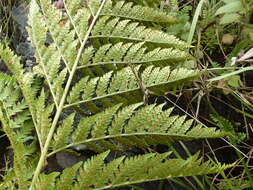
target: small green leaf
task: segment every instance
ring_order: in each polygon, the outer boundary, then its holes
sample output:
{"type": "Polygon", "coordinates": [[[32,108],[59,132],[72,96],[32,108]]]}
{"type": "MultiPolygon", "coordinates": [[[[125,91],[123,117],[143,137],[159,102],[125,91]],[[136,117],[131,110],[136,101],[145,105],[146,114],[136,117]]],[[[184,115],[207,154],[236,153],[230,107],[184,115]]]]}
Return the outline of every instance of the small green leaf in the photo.
{"type": "Polygon", "coordinates": [[[239,1],[234,1],[236,2],[232,2],[225,5],[221,7],[216,11],[215,15],[217,15],[229,13],[234,13],[244,10],[242,3],[239,1]]]}
{"type": "Polygon", "coordinates": [[[220,20],[220,24],[228,24],[239,21],[239,20],[241,16],[239,14],[235,13],[230,13],[232,14],[225,14],[220,20]]]}

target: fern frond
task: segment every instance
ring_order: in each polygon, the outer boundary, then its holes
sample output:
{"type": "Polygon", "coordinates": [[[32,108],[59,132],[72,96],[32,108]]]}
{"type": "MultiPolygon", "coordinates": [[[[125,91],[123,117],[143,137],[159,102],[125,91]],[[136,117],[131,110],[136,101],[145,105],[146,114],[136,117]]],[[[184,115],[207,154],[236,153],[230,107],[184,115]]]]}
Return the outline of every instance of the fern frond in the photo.
{"type": "MultiPolygon", "coordinates": [[[[88,48],[84,53],[80,62],[81,65],[77,68],[80,69],[98,66],[104,66],[110,70],[125,67],[129,64],[141,64],[145,66],[151,65],[161,66],[165,66],[171,64],[175,64],[179,62],[185,61],[187,59],[192,57],[184,51],[176,50],[178,49],[167,48],[165,49],[157,48],[149,52],[146,47],[143,47],[143,43],[136,43],[138,44],[128,43],[124,44],[121,42],[114,45],[111,44],[107,44],[99,48],[97,51],[93,48],[88,48]]],[[[96,71],[96,67],[94,70],[96,71]]]]}
{"type": "Polygon", "coordinates": [[[168,159],[168,157],[171,153],[170,152],[161,154],[147,154],[128,158],[124,157],[121,157],[110,162],[106,164],[105,160],[109,152],[105,152],[93,157],[87,161],[80,167],[79,171],[79,175],[77,175],[77,180],[72,180],[73,185],[72,189],[75,190],[87,189],[96,190],[110,189],[123,186],[151,181],[159,180],[164,179],[168,179],[174,177],[184,177],[194,175],[201,175],[219,172],[229,167],[224,165],[214,164],[210,161],[204,162],[200,159],[198,153],[186,160],[180,159],[168,159]]]}
{"type": "Polygon", "coordinates": [[[31,169],[30,160],[34,159],[34,156],[30,156],[35,152],[34,144],[28,144],[29,140],[34,139],[32,136],[32,130],[35,128],[30,120],[31,119],[26,102],[22,99],[21,92],[14,79],[8,75],[4,75],[0,73],[0,119],[2,128],[9,140],[13,150],[14,154],[14,165],[15,169],[14,171],[14,175],[20,188],[26,189],[29,184],[27,180],[31,177],[32,173],[28,170],[31,169]]]}
{"type": "Polygon", "coordinates": [[[49,105],[46,104],[47,100],[46,95],[44,91],[45,90],[42,90],[40,95],[36,101],[36,121],[38,130],[38,134],[41,138],[42,146],[45,142],[50,128],[52,122],[51,121],[50,115],[51,116],[54,106],[53,104],[49,105]]]}
{"type": "MultiPolygon", "coordinates": [[[[58,184],[63,184],[64,189],[68,190],[69,189],[77,190],[86,189],[96,190],[109,189],[120,187],[133,184],[142,183],[148,181],[152,181],[164,179],[169,179],[173,177],[182,177],[194,175],[203,175],[222,171],[231,166],[225,165],[213,164],[213,161],[202,162],[198,154],[196,154],[186,160],[180,159],[168,159],[170,152],[162,154],[149,154],[127,158],[123,157],[118,158],[108,163],[105,163],[105,160],[109,152],[105,152],[93,157],[87,161],[80,167],[80,162],[74,166],[74,171],[79,170],[76,180],[71,174],[66,180],[65,174],[71,169],[69,167],[63,171],[64,177],[60,176],[60,179],[58,180],[58,184]],[[71,184],[74,186],[64,185],[67,180],[67,184],[71,184]]],[[[57,176],[57,173],[53,174],[57,176]]]]}
{"type": "MultiPolygon", "coordinates": [[[[161,1],[162,0],[145,0],[141,1],[137,0],[126,0],[126,2],[133,2],[138,5],[148,6],[150,7],[154,7],[156,8],[160,5],[161,1]]],[[[117,0],[113,0],[113,2],[117,2],[117,0]]]]}
{"type": "Polygon", "coordinates": [[[72,25],[75,32],[78,37],[80,43],[85,36],[85,35],[88,29],[89,23],[89,19],[91,18],[91,14],[89,10],[83,5],[84,3],[84,1],[80,0],[76,0],[74,1],[70,0],[66,0],[65,3],[65,7],[69,20],[66,24],[71,25],[72,25]]]}
{"type": "Polygon", "coordinates": [[[131,2],[121,1],[117,1],[115,5],[114,6],[112,0],[108,0],[103,10],[100,15],[105,16],[118,17],[118,18],[134,20],[142,22],[148,22],[160,24],[174,24],[178,22],[178,20],[174,17],[170,16],[163,12],[156,9],[139,5],[135,5],[131,2]]]}
{"type": "MultiPolygon", "coordinates": [[[[99,101],[102,105],[107,106],[106,103],[110,105],[117,103],[124,102],[128,104],[131,103],[135,103],[142,100],[142,92],[135,77],[133,73],[129,67],[115,73],[110,72],[101,77],[93,78],[89,80],[88,78],[84,78],[77,83],[72,89],[67,99],[69,103],[65,108],[76,105],[81,104],[85,104],[92,103],[92,101],[99,101]],[[81,94],[81,101],[75,102],[81,94]]],[[[162,68],[157,68],[150,66],[145,69],[141,74],[144,86],[148,89],[154,93],[160,95],[164,95],[171,87],[175,88],[177,84],[181,84],[187,80],[192,79],[198,75],[198,73],[192,70],[189,70],[182,68],[171,71],[169,67],[162,68]]]]}
{"type": "Polygon", "coordinates": [[[61,177],[57,180],[56,184],[56,188],[54,189],[59,190],[68,190],[72,189],[73,184],[74,180],[76,177],[77,171],[80,167],[82,163],[83,162],[80,162],[76,164],[70,168],[68,168],[64,169],[64,170],[60,176],[61,177]]]}
{"type": "Polygon", "coordinates": [[[38,92],[41,88],[40,79],[35,77],[35,74],[31,72],[29,73],[25,72],[19,58],[8,48],[4,48],[2,44],[0,44],[0,55],[8,69],[13,73],[18,82],[20,86],[19,90],[21,90],[23,95],[24,95],[26,101],[29,108],[30,113],[32,117],[33,123],[37,132],[39,141],[42,148],[41,142],[41,138],[38,133],[38,130],[36,120],[36,101],[34,101],[38,98],[36,97],[38,92]]]}
{"type": "Polygon", "coordinates": [[[53,145],[54,148],[56,149],[61,147],[65,145],[65,144],[68,140],[69,138],[67,134],[70,134],[72,130],[72,125],[74,120],[75,114],[73,114],[69,115],[63,122],[62,125],[58,127],[57,131],[54,136],[54,140],[52,141],[53,145]]]}
{"type": "Polygon", "coordinates": [[[38,180],[36,184],[35,185],[34,189],[37,190],[53,190],[55,189],[55,185],[56,177],[61,173],[57,172],[53,172],[47,175],[45,174],[42,174],[40,175],[38,180]]]}
{"type": "MultiPolygon", "coordinates": [[[[185,116],[180,117],[178,116],[171,116],[172,108],[162,112],[163,105],[159,106],[151,105],[140,108],[141,104],[135,104],[123,108],[119,105],[106,109],[105,111],[92,116],[83,118],[74,131],[66,130],[61,130],[61,137],[65,137],[64,139],[60,139],[55,138],[55,143],[67,146],[56,149],[56,146],[52,147],[54,151],[51,155],[59,151],[72,146],[80,144],[84,144],[88,146],[94,143],[97,145],[99,144],[104,149],[120,150],[122,146],[131,147],[142,147],[146,148],[152,145],[163,144],[167,144],[179,140],[190,140],[206,138],[215,138],[224,136],[226,133],[214,128],[205,128],[200,125],[193,126],[193,120],[186,120],[185,116]],[[73,142],[69,144],[68,142],[73,142]]],[[[68,122],[68,117],[67,120],[62,122],[68,122]]],[[[59,136],[57,133],[55,137],[59,136]]]]}
{"type": "Polygon", "coordinates": [[[122,151],[132,147],[145,148],[159,144],[166,145],[178,140],[189,140],[221,137],[227,134],[221,131],[194,124],[193,120],[187,120],[186,116],[171,115],[172,109],[164,110],[163,105],[142,105],[143,94],[163,95],[171,89],[178,88],[179,84],[190,81],[197,76],[200,72],[183,68],[173,69],[167,66],[188,59],[189,55],[184,51],[189,45],[173,36],[166,33],[161,30],[152,28],[152,24],[171,24],[175,22],[174,18],[146,6],[158,6],[158,1],[148,0],[129,3],[135,1],[91,1],[98,4],[99,8],[95,10],[88,1],[76,0],[64,0],[65,12],[54,7],[51,0],[31,0],[28,24],[28,32],[35,50],[36,65],[29,71],[23,70],[20,60],[11,50],[0,45],[0,57],[14,75],[18,82],[7,79],[2,82],[0,77],[0,117],[4,131],[10,140],[14,153],[14,174],[12,180],[17,188],[30,190],[67,189],[104,189],[166,178],[202,174],[219,171],[226,168],[208,163],[200,164],[200,160],[195,155],[187,160],[167,159],[170,154],[148,154],[131,158],[120,157],[106,164],[104,163],[109,151],[93,157],[85,163],[80,163],[61,172],[52,172],[47,175],[43,170],[46,165],[46,159],[56,153],[77,145],[84,145],[97,152],[103,152],[107,150],[122,151]],[[76,113],[76,109],[81,109],[85,112],[84,117],[76,113]],[[153,15],[143,15],[153,11],[153,15]],[[89,111],[89,116],[85,115],[89,111]],[[39,143],[40,151],[37,146],[39,143]]]}
{"type": "MultiPolygon", "coordinates": [[[[73,20],[68,21],[68,19],[64,17],[62,11],[57,9],[54,5],[52,5],[50,1],[44,0],[40,0],[43,12],[44,13],[40,16],[47,19],[45,19],[45,25],[48,29],[52,38],[56,48],[68,69],[69,73],[77,55],[77,44],[82,42],[83,34],[81,37],[80,34],[81,35],[81,31],[75,28],[77,31],[73,30],[69,22],[73,20]],[[79,35],[79,38],[75,40],[75,35],[79,35]]],[[[86,28],[81,28],[85,30],[82,33],[84,33],[87,31],[88,22],[88,16],[86,17],[82,17],[83,21],[78,24],[80,25],[85,20],[87,20],[85,24],[86,28]]],[[[88,13],[87,9],[86,11],[81,12],[84,13],[88,13]]],[[[80,14],[78,18],[81,17],[80,14]]],[[[78,23],[74,23],[72,24],[76,24],[78,23]]]]}
{"type": "Polygon", "coordinates": [[[52,85],[59,71],[61,57],[59,51],[57,51],[56,44],[53,43],[48,46],[45,45],[47,34],[47,30],[45,21],[43,19],[42,14],[41,14],[38,6],[36,3],[32,3],[30,9],[29,17],[28,22],[30,26],[34,26],[28,28],[29,35],[32,37],[32,43],[35,48],[36,48],[35,55],[37,62],[39,63],[36,70],[41,74],[41,76],[45,77],[47,83],[49,87],[54,100],[56,106],[58,106],[57,100],[55,96],[55,92],[53,91],[53,87],[52,85]]]}
{"type": "Polygon", "coordinates": [[[174,36],[158,30],[151,29],[141,25],[137,22],[131,22],[131,20],[124,20],[122,21],[118,18],[113,18],[106,16],[99,18],[96,24],[89,39],[96,40],[96,45],[100,45],[99,39],[102,43],[104,39],[105,43],[107,41],[114,43],[125,41],[123,42],[144,42],[151,45],[155,46],[164,47],[173,47],[183,49],[190,47],[186,42],[181,41],[174,36]]]}

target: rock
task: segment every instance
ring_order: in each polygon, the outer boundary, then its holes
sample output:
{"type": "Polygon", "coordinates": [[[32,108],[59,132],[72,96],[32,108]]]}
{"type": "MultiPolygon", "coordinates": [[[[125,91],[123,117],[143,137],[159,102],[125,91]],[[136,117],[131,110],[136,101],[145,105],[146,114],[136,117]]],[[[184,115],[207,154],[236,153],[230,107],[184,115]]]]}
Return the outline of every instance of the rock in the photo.
{"type": "Polygon", "coordinates": [[[57,153],[56,156],[57,163],[63,168],[68,168],[81,161],[84,161],[88,159],[84,156],[80,156],[72,154],[73,153],[59,152],[61,153],[57,153]]]}
{"type": "Polygon", "coordinates": [[[224,34],[222,38],[222,43],[226,45],[230,45],[233,44],[234,38],[234,36],[230,34],[224,34]]]}
{"type": "Polygon", "coordinates": [[[30,43],[26,42],[22,42],[19,44],[18,45],[16,50],[18,54],[26,57],[33,57],[34,55],[34,49],[31,45],[30,43]]]}
{"type": "Polygon", "coordinates": [[[12,15],[13,19],[17,24],[22,36],[26,38],[28,37],[28,34],[26,30],[28,18],[28,12],[29,10],[27,5],[25,4],[20,4],[19,6],[12,9],[12,15]]]}

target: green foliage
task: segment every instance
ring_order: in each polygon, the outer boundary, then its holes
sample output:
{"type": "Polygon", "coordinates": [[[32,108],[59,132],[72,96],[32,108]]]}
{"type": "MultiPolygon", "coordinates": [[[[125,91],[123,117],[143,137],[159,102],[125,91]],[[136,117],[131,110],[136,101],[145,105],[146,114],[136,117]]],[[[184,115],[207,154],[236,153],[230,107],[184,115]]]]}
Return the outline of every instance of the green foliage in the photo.
{"type": "Polygon", "coordinates": [[[183,139],[184,140],[191,140],[205,138],[220,137],[226,134],[211,128],[204,128],[200,125],[191,128],[193,120],[186,120],[184,116],[181,117],[177,116],[170,116],[172,109],[167,110],[163,112],[161,106],[150,105],[143,108],[139,103],[123,108],[119,105],[113,106],[105,111],[89,117],[82,118],[75,130],[71,125],[73,119],[73,115],[71,115],[63,121],[63,124],[58,129],[54,137],[53,146],[54,153],[82,143],[88,146],[92,144],[91,149],[94,147],[100,146],[100,152],[109,149],[120,151],[124,150],[124,145],[126,148],[133,147],[147,148],[152,145],[156,145],[160,143],[167,144],[183,139]],[[71,143],[67,145],[67,142],[73,142],[71,143]],[[64,148],[64,141],[66,145],[64,148]]]}
{"type": "Polygon", "coordinates": [[[135,20],[137,21],[144,22],[148,22],[160,24],[173,24],[177,23],[177,19],[174,17],[170,16],[165,13],[155,9],[148,7],[144,7],[139,5],[135,5],[134,6],[132,2],[118,1],[114,6],[111,1],[112,0],[108,0],[105,5],[104,8],[101,13],[100,16],[110,16],[118,18],[135,20]],[[152,12],[152,14],[149,13],[152,12]]]}
{"type": "Polygon", "coordinates": [[[240,22],[243,18],[243,16],[249,16],[252,11],[252,7],[253,5],[251,1],[243,0],[223,0],[223,1],[225,4],[216,11],[216,15],[222,15],[220,22],[222,24],[229,24],[235,22],[240,22]]]}
{"type": "Polygon", "coordinates": [[[233,144],[238,144],[244,140],[246,136],[245,134],[240,132],[236,132],[234,125],[229,121],[223,117],[219,115],[211,115],[212,120],[216,123],[219,128],[230,133],[232,133],[230,134],[232,135],[227,137],[229,141],[233,144]]]}
{"type": "MultiPolygon", "coordinates": [[[[124,103],[125,105],[142,101],[142,97],[143,97],[141,88],[138,86],[138,82],[130,68],[127,67],[115,73],[111,72],[106,73],[103,77],[97,77],[89,79],[88,77],[83,78],[73,86],[73,88],[70,92],[70,94],[67,98],[69,104],[65,105],[65,107],[71,107],[76,105],[83,104],[90,106],[96,107],[94,101],[99,102],[105,107],[111,106],[116,103],[124,103]],[[130,94],[132,94],[133,98],[129,97],[130,94]]],[[[153,94],[163,95],[170,89],[175,88],[181,83],[192,78],[196,77],[197,74],[193,71],[182,68],[171,71],[170,67],[159,68],[157,67],[150,66],[140,73],[143,85],[153,94]]],[[[91,112],[96,112],[96,109],[89,108],[91,112]]],[[[139,71],[137,67],[135,71],[139,71]]]]}
{"type": "Polygon", "coordinates": [[[189,46],[183,41],[151,26],[157,24],[166,25],[175,23],[177,19],[151,7],[157,5],[155,1],[144,1],[142,6],[137,1],[133,4],[126,1],[113,2],[103,0],[100,4],[84,3],[80,0],[74,1],[66,1],[66,15],[62,14],[62,10],[56,9],[49,0],[32,0],[30,6],[28,31],[35,49],[36,65],[31,71],[24,71],[19,59],[11,50],[0,45],[0,57],[12,73],[14,77],[0,76],[1,83],[0,100],[0,118],[3,125],[3,129],[10,141],[15,157],[13,170],[14,174],[9,171],[4,179],[3,189],[8,189],[11,180],[13,189],[28,189],[32,190],[55,189],[106,189],[144,182],[169,178],[198,175],[220,172],[230,166],[223,166],[208,161],[203,163],[197,154],[185,160],[168,158],[171,153],[158,154],[158,153],[139,155],[127,158],[123,156],[105,163],[109,151],[123,151],[136,147],[146,150],[158,144],[168,144],[180,140],[190,140],[206,138],[215,138],[225,136],[225,132],[211,128],[206,128],[182,116],[172,114],[172,108],[164,110],[163,105],[149,104],[149,95],[163,96],[169,91],[195,79],[201,72],[177,66],[191,57],[186,51],[189,46]],[[43,173],[43,169],[46,165],[46,159],[60,151],[69,149],[79,144],[83,144],[98,153],[87,161],[66,169],[62,172],[43,173]],[[52,42],[45,44],[48,37],[52,38],[52,42]],[[37,155],[36,150],[39,154],[39,161],[37,155]]]}
{"type": "Polygon", "coordinates": [[[0,74],[0,117],[1,125],[3,130],[6,134],[10,142],[14,155],[14,159],[13,163],[15,170],[11,170],[7,172],[6,176],[13,175],[13,177],[11,178],[6,177],[4,183],[1,184],[1,187],[9,189],[11,183],[19,185],[20,189],[28,188],[28,181],[32,176],[32,172],[35,167],[32,162],[36,161],[37,157],[35,153],[36,148],[34,143],[30,143],[30,141],[36,141],[32,134],[34,128],[27,105],[24,99],[22,98],[20,90],[17,85],[15,80],[11,77],[7,75],[0,74]]]}

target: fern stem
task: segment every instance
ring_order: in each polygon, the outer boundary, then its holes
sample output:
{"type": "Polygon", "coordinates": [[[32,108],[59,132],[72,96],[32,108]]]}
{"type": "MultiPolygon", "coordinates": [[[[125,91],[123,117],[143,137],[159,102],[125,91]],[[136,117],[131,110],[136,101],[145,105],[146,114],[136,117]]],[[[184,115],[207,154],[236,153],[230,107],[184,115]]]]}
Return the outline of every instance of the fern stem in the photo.
{"type": "Polygon", "coordinates": [[[83,48],[84,50],[85,45],[89,38],[89,36],[94,26],[97,19],[98,19],[99,15],[103,8],[106,1],[107,0],[103,0],[98,11],[97,11],[96,15],[93,20],[80,47],[75,61],[69,76],[65,89],[58,108],[51,127],[49,132],[44,146],[42,150],[40,158],[32,179],[32,181],[29,190],[33,190],[35,184],[43,166],[44,166],[45,159],[46,159],[49,146],[55,130],[57,124],[64,106],[64,103],[66,99],[69,89],[71,85],[72,80],[74,76],[77,66],[82,54],[83,48]]]}
{"type": "Polygon", "coordinates": [[[69,19],[70,19],[71,24],[72,24],[76,34],[79,40],[80,44],[82,44],[82,40],[80,35],[79,34],[76,26],[73,20],[71,15],[70,14],[68,7],[66,6],[67,4],[66,5],[65,0],[63,0],[65,8],[67,14],[69,19]]]}

